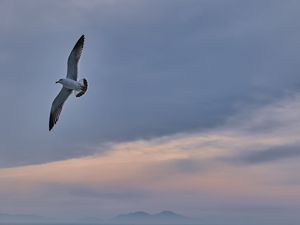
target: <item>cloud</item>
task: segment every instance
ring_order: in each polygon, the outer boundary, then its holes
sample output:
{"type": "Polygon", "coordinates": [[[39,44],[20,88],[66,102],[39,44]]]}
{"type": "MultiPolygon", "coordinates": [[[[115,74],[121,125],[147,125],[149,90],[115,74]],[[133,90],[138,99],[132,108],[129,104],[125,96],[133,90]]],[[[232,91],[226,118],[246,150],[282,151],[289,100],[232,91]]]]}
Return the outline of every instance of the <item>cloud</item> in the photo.
{"type": "Polygon", "coordinates": [[[96,154],[95,148],[82,149],[88,145],[94,146],[99,143],[124,142],[173,135],[177,133],[204,131],[224,125],[230,117],[240,115],[244,108],[250,107],[256,108],[277,100],[298,90],[298,76],[297,47],[300,39],[294,21],[298,21],[297,1],[287,5],[280,2],[258,1],[244,2],[230,0],[225,2],[221,1],[184,1],[161,2],[135,1],[91,1],[85,2],[77,1],[58,3],[34,1],[22,2],[1,1],[1,13],[0,28],[3,32],[0,44],[0,64],[3,77],[1,84],[0,100],[5,106],[0,114],[4,119],[0,135],[4,138],[0,144],[1,154],[0,167],[42,163],[96,154]],[[80,76],[85,76],[90,82],[89,92],[81,100],[72,98],[67,102],[55,131],[49,134],[47,127],[50,106],[60,87],[53,84],[56,79],[63,77],[66,71],[66,59],[75,41],[83,32],[86,36],[86,44],[80,64],[80,76]]]}
{"type": "Polygon", "coordinates": [[[297,146],[278,146],[268,149],[262,150],[256,151],[258,150],[252,150],[248,149],[248,152],[243,154],[238,157],[237,157],[232,161],[236,160],[239,163],[252,165],[254,164],[265,163],[279,160],[292,158],[299,157],[300,157],[300,145],[295,145],[297,146]]]}
{"type": "Polygon", "coordinates": [[[63,197],[67,196],[70,198],[95,199],[103,200],[124,201],[137,201],[141,199],[150,198],[153,194],[149,191],[142,191],[137,189],[131,188],[122,187],[122,185],[118,186],[108,187],[102,187],[98,185],[72,184],[68,184],[68,182],[64,183],[60,182],[59,183],[52,182],[48,183],[42,183],[41,188],[54,195],[63,197]]]}
{"type": "MultiPolygon", "coordinates": [[[[49,208],[55,206],[58,199],[62,198],[66,205],[71,204],[83,205],[91,204],[96,208],[104,202],[108,203],[100,209],[109,214],[113,213],[108,205],[120,204],[120,211],[134,211],[139,204],[150,211],[159,208],[175,208],[183,212],[197,214],[196,209],[214,208],[222,198],[224,208],[228,204],[234,207],[247,207],[247,205],[278,205],[284,208],[294,208],[299,204],[298,192],[299,184],[290,181],[298,179],[299,164],[297,159],[299,155],[298,144],[298,137],[300,120],[294,113],[300,111],[300,96],[296,95],[265,106],[257,110],[245,110],[241,115],[229,120],[226,125],[203,132],[183,133],[151,139],[114,143],[101,147],[99,153],[89,156],[41,164],[0,169],[0,197],[5,200],[7,204],[6,209],[18,203],[20,212],[29,198],[37,205],[41,204],[39,198],[43,196],[44,207],[39,209],[42,214],[51,214],[46,212],[49,208]],[[10,199],[5,196],[16,196],[10,199]],[[130,205],[125,203],[130,199],[130,205]]],[[[80,212],[79,206],[69,210],[69,215],[80,212]]],[[[90,213],[82,212],[85,216],[90,213]]],[[[57,209],[54,214],[59,214],[57,209]]]]}

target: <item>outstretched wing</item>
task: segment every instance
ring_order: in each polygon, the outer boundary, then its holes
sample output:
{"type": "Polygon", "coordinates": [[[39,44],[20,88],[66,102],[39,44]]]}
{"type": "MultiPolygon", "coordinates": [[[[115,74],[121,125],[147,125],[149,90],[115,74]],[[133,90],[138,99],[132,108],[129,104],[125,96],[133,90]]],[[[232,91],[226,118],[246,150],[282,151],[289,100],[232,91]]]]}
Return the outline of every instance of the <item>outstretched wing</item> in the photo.
{"type": "Polygon", "coordinates": [[[82,35],[79,39],[75,45],[68,58],[67,77],[67,78],[72,79],[76,81],[77,79],[78,66],[78,62],[80,58],[84,43],[84,35],[82,35]]]}
{"type": "Polygon", "coordinates": [[[62,88],[61,90],[54,100],[52,104],[51,111],[50,110],[49,127],[49,131],[51,130],[58,120],[59,118],[59,116],[62,110],[63,106],[64,103],[72,92],[72,90],[66,88],[62,88]]]}

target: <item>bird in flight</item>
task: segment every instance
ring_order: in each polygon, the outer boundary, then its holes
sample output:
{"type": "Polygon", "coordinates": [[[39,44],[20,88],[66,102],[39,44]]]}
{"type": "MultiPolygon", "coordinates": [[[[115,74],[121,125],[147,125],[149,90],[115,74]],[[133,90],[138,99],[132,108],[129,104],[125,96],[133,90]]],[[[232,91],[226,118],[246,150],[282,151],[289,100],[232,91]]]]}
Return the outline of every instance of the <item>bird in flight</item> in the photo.
{"type": "Polygon", "coordinates": [[[67,67],[67,74],[66,78],[60,79],[55,82],[63,85],[61,90],[54,100],[51,108],[49,122],[49,132],[58,121],[64,103],[73,91],[76,97],[82,96],[87,90],[88,84],[86,79],[82,79],[77,82],[78,72],[78,63],[80,58],[84,43],[84,35],[82,35],[77,42],[71,52],[68,58],[67,67]]]}

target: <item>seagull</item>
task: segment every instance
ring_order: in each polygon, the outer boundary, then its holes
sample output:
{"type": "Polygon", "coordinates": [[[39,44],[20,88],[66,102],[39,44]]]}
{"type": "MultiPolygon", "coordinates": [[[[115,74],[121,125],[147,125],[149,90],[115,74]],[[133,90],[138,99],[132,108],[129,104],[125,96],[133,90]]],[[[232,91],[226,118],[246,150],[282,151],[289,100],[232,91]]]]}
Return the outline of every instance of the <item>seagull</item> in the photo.
{"type": "Polygon", "coordinates": [[[77,42],[71,52],[68,58],[67,67],[67,74],[66,78],[60,79],[55,82],[63,85],[61,90],[54,100],[51,108],[49,122],[49,132],[58,121],[58,120],[63,107],[64,103],[73,91],[76,97],[80,97],[80,96],[84,95],[87,90],[88,86],[88,82],[85,78],[77,81],[78,71],[78,63],[80,58],[84,43],[84,35],[82,35],[77,42]]]}

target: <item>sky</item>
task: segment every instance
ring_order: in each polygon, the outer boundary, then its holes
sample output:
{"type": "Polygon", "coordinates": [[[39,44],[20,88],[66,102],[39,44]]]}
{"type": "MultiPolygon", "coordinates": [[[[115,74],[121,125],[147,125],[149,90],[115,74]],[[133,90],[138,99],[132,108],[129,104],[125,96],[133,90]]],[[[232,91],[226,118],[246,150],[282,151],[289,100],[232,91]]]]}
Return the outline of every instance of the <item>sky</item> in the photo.
{"type": "Polygon", "coordinates": [[[0,0],[0,75],[1,126],[0,133],[0,214],[32,214],[57,218],[111,217],[118,214],[141,210],[154,213],[164,210],[170,210],[211,223],[226,224],[235,222],[239,224],[280,224],[295,225],[300,219],[300,177],[298,172],[300,168],[300,69],[299,65],[300,31],[299,0],[249,0],[173,0],[155,1],[145,0],[29,1],[0,0]],[[72,95],[65,104],[59,120],[52,132],[47,131],[51,104],[61,87],[55,81],[66,76],[66,58],[82,33],[87,38],[79,64],[79,77],[89,80],[89,88],[86,94],[78,99],[72,95]]]}

